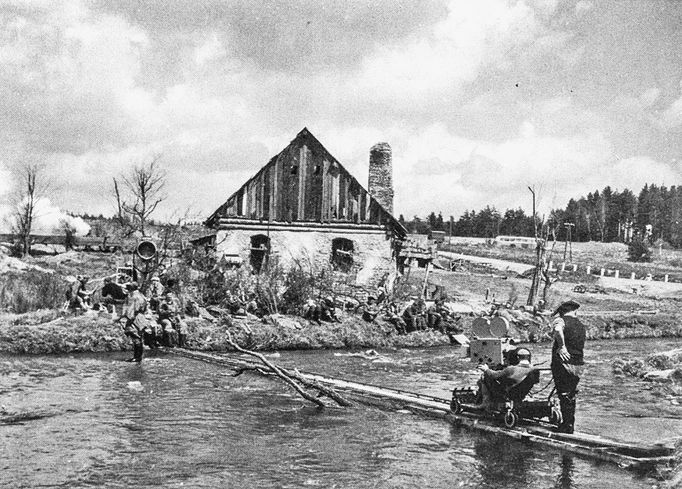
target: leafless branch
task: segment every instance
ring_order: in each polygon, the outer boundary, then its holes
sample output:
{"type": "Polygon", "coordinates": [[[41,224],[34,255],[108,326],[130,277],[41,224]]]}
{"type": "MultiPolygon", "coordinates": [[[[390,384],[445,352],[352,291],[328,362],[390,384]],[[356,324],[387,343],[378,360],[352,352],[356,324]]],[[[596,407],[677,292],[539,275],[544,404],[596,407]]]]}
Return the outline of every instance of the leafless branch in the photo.
{"type": "MultiPolygon", "coordinates": [[[[313,395],[303,389],[299,383],[306,387],[316,389],[320,393],[327,396],[338,404],[345,407],[353,404],[341,396],[332,389],[322,385],[318,382],[312,381],[303,377],[298,371],[289,371],[278,366],[269,361],[265,356],[257,352],[245,349],[238,345],[233,339],[228,330],[227,335],[227,343],[237,351],[257,358],[267,367],[266,371],[274,374],[285,382],[304,398],[320,407],[327,407],[320,398],[313,395]]],[[[241,374],[245,369],[237,372],[241,374]]]]}
{"type": "Polygon", "coordinates": [[[164,191],[166,183],[166,172],[158,166],[161,156],[158,154],[153,156],[149,163],[135,166],[129,174],[120,177],[124,187],[131,200],[127,201],[122,199],[118,181],[114,178],[114,191],[117,203],[119,222],[124,229],[132,228],[132,231],[140,231],[142,235],[146,234],[148,220],[166,198],[164,191]]]}

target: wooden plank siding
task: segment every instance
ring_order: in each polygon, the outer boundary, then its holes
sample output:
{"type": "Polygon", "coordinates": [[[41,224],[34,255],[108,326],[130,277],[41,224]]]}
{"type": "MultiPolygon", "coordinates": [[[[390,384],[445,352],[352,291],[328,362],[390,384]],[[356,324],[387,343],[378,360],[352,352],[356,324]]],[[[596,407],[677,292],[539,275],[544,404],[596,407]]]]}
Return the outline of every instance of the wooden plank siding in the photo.
{"type": "Polygon", "coordinates": [[[205,223],[210,226],[216,225],[222,217],[278,222],[293,222],[389,224],[402,235],[405,230],[320,143],[305,128],[283,151],[269,161],[264,167],[229,198],[205,223]]]}

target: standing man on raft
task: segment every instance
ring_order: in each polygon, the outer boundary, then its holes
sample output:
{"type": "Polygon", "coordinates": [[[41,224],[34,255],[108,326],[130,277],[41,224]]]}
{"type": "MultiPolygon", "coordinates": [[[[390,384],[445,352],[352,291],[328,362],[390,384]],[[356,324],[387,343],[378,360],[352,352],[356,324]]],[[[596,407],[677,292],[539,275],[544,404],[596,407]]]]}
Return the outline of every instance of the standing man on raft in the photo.
{"type": "Polygon", "coordinates": [[[559,397],[562,421],[558,428],[558,432],[572,434],[574,430],[577,388],[584,367],[583,353],[586,334],[585,327],[576,316],[576,311],[581,305],[572,299],[560,305],[552,315],[558,317],[552,321],[554,340],[552,350],[551,369],[557,393],[559,397]]]}

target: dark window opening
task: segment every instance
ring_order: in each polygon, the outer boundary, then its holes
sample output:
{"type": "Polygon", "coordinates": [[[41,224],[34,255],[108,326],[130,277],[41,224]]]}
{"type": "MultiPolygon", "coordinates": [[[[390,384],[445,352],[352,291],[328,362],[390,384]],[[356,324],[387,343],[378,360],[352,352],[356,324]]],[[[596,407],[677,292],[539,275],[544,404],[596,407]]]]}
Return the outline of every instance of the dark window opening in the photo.
{"type": "Polygon", "coordinates": [[[296,175],[298,170],[298,166],[294,165],[291,167],[290,174],[292,175],[296,175]]]}
{"type": "Polygon", "coordinates": [[[260,273],[266,265],[270,251],[270,239],[265,235],[259,234],[251,237],[251,243],[250,264],[252,268],[256,273],[260,273]]]}
{"type": "Polygon", "coordinates": [[[332,255],[331,257],[332,267],[336,270],[347,273],[351,271],[354,262],[353,258],[354,246],[351,240],[344,238],[336,238],[332,240],[332,255]]]}
{"type": "Polygon", "coordinates": [[[315,165],[314,167],[313,174],[315,175],[319,175],[321,171],[321,169],[320,165],[315,165]]]}

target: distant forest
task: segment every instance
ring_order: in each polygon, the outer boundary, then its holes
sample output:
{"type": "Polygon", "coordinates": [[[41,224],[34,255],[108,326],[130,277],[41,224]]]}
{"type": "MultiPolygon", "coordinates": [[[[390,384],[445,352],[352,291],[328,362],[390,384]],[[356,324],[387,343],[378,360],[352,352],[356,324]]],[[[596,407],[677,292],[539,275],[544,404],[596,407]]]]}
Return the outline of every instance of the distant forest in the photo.
{"type": "MultiPolygon", "coordinates": [[[[667,187],[646,184],[636,196],[630,189],[613,190],[608,186],[601,191],[597,190],[577,199],[571,199],[565,209],[553,209],[547,219],[547,224],[555,230],[557,239],[562,240],[567,238],[567,223],[571,223],[571,237],[573,241],[600,241],[605,242],[626,241],[635,235],[653,241],[662,240],[676,247],[682,247],[682,186],[667,187]]],[[[457,236],[492,238],[499,235],[533,236],[533,218],[521,209],[509,209],[502,213],[493,206],[487,206],[480,211],[468,210],[456,220],[451,216],[445,222],[441,213],[432,212],[424,220],[416,216],[407,222],[402,214],[398,220],[412,233],[427,234],[433,230],[440,231],[457,236]]],[[[540,223],[542,216],[537,216],[540,223]]]]}

